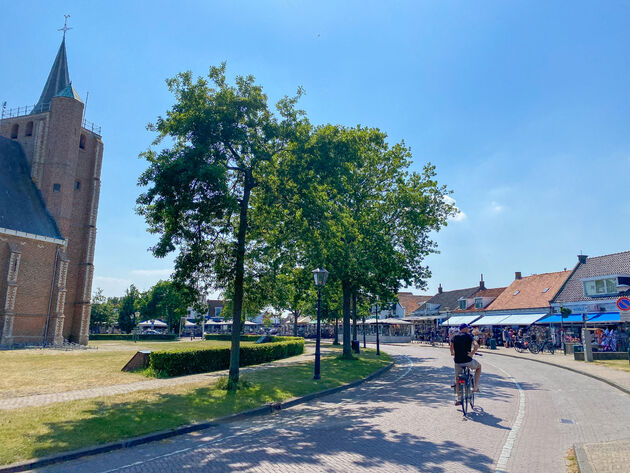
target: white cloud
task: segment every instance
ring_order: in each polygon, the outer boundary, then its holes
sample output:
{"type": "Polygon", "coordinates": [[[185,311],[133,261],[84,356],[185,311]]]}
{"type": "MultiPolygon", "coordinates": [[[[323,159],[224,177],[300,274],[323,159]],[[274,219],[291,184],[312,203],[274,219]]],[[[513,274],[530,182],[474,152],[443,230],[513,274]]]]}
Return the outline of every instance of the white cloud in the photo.
{"type": "Polygon", "coordinates": [[[118,277],[95,275],[93,281],[93,293],[98,288],[103,289],[103,294],[107,297],[122,296],[132,283],[141,291],[146,291],[154,285],[160,280],[165,280],[169,279],[173,271],[172,269],[133,269],[120,275],[118,277]]]}
{"type": "Polygon", "coordinates": [[[153,276],[160,277],[170,277],[174,269],[147,269],[149,270],[141,269],[137,270],[132,270],[131,273],[132,275],[149,277],[153,276]]]}
{"type": "Polygon", "coordinates": [[[456,206],[456,200],[449,196],[445,196],[444,199],[446,203],[454,205],[457,213],[453,216],[449,218],[449,221],[458,222],[465,220],[468,216],[456,206]]]}
{"type": "Polygon", "coordinates": [[[497,214],[503,212],[503,211],[505,208],[504,206],[499,203],[495,201],[492,201],[490,205],[490,208],[491,212],[497,214]]]}

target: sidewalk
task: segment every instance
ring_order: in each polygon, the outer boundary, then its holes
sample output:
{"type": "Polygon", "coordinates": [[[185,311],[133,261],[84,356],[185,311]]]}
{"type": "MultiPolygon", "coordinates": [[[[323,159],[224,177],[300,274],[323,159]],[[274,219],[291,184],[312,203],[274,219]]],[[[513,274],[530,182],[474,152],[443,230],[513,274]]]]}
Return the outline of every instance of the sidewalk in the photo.
{"type": "MultiPolygon", "coordinates": [[[[0,410],[10,410],[28,407],[37,407],[55,403],[106,396],[111,396],[143,390],[150,390],[165,387],[204,382],[210,382],[228,374],[228,370],[163,379],[149,379],[133,383],[113,385],[48,394],[43,394],[10,398],[0,400],[0,410]]],[[[304,354],[259,365],[241,368],[239,373],[244,374],[260,370],[281,366],[289,366],[310,361],[314,356],[315,347],[307,343],[304,354]]],[[[335,350],[329,346],[321,346],[322,357],[330,354],[335,350]]]]}
{"type": "Polygon", "coordinates": [[[513,348],[509,348],[497,347],[496,351],[485,348],[478,350],[483,353],[495,354],[520,358],[551,364],[578,372],[601,380],[630,394],[630,372],[626,372],[608,367],[595,363],[590,363],[574,360],[573,355],[564,355],[561,351],[557,352],[553,355],[540,353],[538,354],[533,354],[529,352],[519,353],[513,348]]]}

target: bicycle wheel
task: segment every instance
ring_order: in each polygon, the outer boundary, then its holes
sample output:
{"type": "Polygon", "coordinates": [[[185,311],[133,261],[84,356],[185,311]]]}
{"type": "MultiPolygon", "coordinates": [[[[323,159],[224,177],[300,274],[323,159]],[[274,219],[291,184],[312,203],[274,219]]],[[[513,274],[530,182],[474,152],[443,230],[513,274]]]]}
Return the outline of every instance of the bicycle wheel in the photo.
{"type": "Polygon", "coordinates": [[[552,355],[555,353],[555,349],[554,345],[550,342],[546,342],[545,347],[546,351],[552,355]]]}
{"type": "Polygon", "coordinates": [[[468,381],[467,384],[467,391],[469,391],[468,400],[471,412],[474,408],[474,379],[472,375],[469,375],[468,381]]]}
{"type": "Polygon", "coordinates": [[[533,354],[537,354],[539,353],[541,348],[540,345],[537,344],[533,342],[530,342],[528,347],[530,352],[533,354]]]}
{"type": "Polygon", "coordinates": [[[461,399],[462,403],[461,404],[463,415],[466,416],[467,412],[467,401],[468,403],[466,384],[464,383],[459,383],[460,390],[461,394],[461,399]]]}
{"type": "Polygon", "coordinates": [[[519,353],[523,353],[525,350],[525,349],[521,343],[517,343],[514,347],[517,352],[519,353]]]}

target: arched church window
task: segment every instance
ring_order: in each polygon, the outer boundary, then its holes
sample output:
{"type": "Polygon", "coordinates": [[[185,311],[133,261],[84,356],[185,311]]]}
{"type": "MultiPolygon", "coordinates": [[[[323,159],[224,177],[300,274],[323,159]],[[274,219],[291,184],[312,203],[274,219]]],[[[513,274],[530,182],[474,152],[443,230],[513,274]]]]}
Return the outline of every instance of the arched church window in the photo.
{"type": "Polygon", "coordinates": [[[32,136],[33,132],[33,121],[29,121],[26,125],[25,136],[32,136]]]}
{"type": "Polygon", "coordinates": [[[79,145],[80,149],[85,149],[86,143],[86,136],[83,134],[81,134],[80,137],[80,141],[79,145]]]}
{"type": "Polygon", "coordinates": [[[17,139],[18,135],[19,126],[18,124],[14,124],[11,129],[11,139],[17,139]]]}

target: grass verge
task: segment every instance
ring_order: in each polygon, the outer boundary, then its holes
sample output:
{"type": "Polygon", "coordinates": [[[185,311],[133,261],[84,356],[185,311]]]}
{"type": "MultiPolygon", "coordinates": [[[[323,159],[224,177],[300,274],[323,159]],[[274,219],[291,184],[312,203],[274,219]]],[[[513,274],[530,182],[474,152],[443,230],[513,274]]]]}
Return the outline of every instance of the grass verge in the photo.
{"type": "Polygon", "coordinates": [[[372,350],[367,350],[354,360],[344,360],[338,357],[324,357],[321,364],[322,380],[313,381],[313,362],[257,371],[247,375],[243,388],[234,393],[218,388],[216,383],[186,385],[147,391],[139,391],[123,395],[97,398],[2,412],[0,419],[0,464],[6,464],[119,440],[196,422],[201,422],[239,412],[273,402],[277,402],[338,386],[365,377],[390,362],[390,357],[383,352],[378,358],[372,350]]]}
{"type": "Polygon", "coordinates": [[[567,452],[565,456],[565,462],[567,470],[567,473],[579,473],[579,470],[576,456],[574,448],[570,448],[567,452]]]}
{"type": "Polygon", "coordinates": [[[593,362],[599,365],[606,366],[606,367],[621,371],[630,372],[630,364],[628,360],[600,360],[593,362]]]}
{"type": "MultiPolygon", "coordinates": [[[[118,384],[124,384],[147,379],[141,372],[129,373],[120,370],[138,350],[153,350],[190,349],[214,347],[229,347],[231,342],[217,341],[151,341],[145,342],[111,341],[92,341],[89,346],[99,349],[66,351],[47,349],[35,349],[0,351],[0,366],[2,366],[2,375],[0,379],[0,399],[39,394],[46,394],[118,384]]],[[[252,343],[242,341],[243,345],[252,343]]]]}

